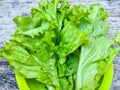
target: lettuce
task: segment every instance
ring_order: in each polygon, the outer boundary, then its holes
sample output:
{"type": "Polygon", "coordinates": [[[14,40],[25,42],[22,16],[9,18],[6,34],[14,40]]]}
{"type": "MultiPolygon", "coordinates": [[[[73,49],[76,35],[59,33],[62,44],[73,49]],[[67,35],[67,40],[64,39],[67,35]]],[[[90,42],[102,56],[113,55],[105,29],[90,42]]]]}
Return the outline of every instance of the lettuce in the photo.
{"type": "Polygon", "coordinates": [[[93,4],[89,7],[81,5],[70,5],[67,0],[61,1],[63,0],[54,0],[50,1],[46,0],[41,1],[37,7],[31,9],[31,16],[28,17],[24,16],[18,16],[13,19],[17,26],[17,28],[15,32],[10,39],[6,44],[3,49],[0,50],[0,56],[6,59],[9,63],[14,69],[15,73],[20,75],[27,79],[27,83],[32,87],[30,88],[36,88],[42,90],[98,90],[101,84],[100,82],[104,76],[113,60],[116,56],[120,50],[119,43],[120,34],[118,32],[115,37],[111,40],[107,37],[109,29],[110,24],[106,21],[109,14],[103,10],[105,9],[99,4],[93,4]],[[118,46],[114,47],[115,44],[118,44],[118,46]],[[34,82],[34,86],[33,83],[30,82],[34,82]]]}

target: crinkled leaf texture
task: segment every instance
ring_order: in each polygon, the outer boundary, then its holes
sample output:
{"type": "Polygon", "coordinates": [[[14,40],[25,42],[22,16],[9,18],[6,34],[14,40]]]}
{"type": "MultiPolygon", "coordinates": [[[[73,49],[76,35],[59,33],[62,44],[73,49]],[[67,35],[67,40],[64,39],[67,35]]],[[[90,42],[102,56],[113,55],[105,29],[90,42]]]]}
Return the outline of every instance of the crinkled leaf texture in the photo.
{"type": "Polygon", "coordinates": [[[96,90],[100,87],[102,78],[108,69],[113,60],[118,53],[120,47],[114,47],[113,44],[119,44],[119,34],[116,34],[116,37],[111,40],[107,38],[108,33],[109,29],[109,23],[105,22],[109,14],[103,10],[105,9],[99,4],[94,4],[89,7],[86,7],[82,5],[70,5],[67,0],[61,1],[63,0],[54,0],[50,1],[46,0],[42,0],[37,8],[32,8],[31,11],[32,16],[28,17],[24,16],[17,16],[14,20],[17,26],[17,28],[11,39],[7,42],[5,46],[0,52],[0,56],[6,59],[9,63],[14,69],[16,74],[18,74],[26,78],[28,85],[35,90],[92,90],[96,90]],[[32,85],[34,81],[36,85],[32,85]]]}

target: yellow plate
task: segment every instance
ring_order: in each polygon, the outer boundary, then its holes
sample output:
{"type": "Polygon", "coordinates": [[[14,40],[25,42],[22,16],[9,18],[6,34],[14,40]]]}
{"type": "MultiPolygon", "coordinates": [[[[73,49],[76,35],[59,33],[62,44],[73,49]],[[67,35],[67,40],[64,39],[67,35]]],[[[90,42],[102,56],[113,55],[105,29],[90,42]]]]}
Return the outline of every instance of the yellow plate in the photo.
{"type": "MultiPolygon", "coordinates": [[[[33,79],[29,80],[29,83],[27,79],[23,79],[25,78],[20,75],[16,74],[16,79],[18,86],[20,90],[40,90],[41,89],[40,86],[41,84],[37,81],[33,79]],[[34,85],[31,84],[35,83],[34,84],[34,85]],[[37,89],[36,87],[37,85],[37,89]]],[[[99,89],[97,90],[110,90],[111,82],[112,84],[113,72],[113,65],[112,63],[104,76],[102,83],[99,89]]],[[[44,90],[43,88],[42,90],[44,90]]]]}

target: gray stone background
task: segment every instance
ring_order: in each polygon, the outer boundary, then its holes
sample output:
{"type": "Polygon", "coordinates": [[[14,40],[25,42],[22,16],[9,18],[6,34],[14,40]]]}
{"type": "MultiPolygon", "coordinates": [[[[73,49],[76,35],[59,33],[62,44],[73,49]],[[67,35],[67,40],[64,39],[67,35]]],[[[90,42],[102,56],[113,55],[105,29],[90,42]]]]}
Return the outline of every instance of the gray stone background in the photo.
{"type": "MultiPolygon", "coordinates": [[[[10,38],[11,34],[15,31],[15,27],[16,27],[13,21],[12,22],[12,18],[18,15],[29,15],[29,10],[30,12],[31,7],[36,6],[39,1],[40,0],[0,0],[0,48],[2,48],[7,40],[10,38]]],[[[113,37],[116,31],[119,30],[120,32],[120,0],[69,0],[72,4],[76,4],[81,3],[81,4],[88,5],[92,3],[99,3],[103,5],[105,7],[106,11],[110,12],[110,16],[109,16],[108,20],[111,24],[109,35],[111,37],[113,37]]],[[[0,90],[18,90],[14,76],[14,73],[12,69],[8,67],[8,64],[4,59],[0,58],[0,90]]],[[[111,90],[120,90],[120,55],[118,55],[114,61],[114,73],[113,82],[111,88],[111,90]]]]}

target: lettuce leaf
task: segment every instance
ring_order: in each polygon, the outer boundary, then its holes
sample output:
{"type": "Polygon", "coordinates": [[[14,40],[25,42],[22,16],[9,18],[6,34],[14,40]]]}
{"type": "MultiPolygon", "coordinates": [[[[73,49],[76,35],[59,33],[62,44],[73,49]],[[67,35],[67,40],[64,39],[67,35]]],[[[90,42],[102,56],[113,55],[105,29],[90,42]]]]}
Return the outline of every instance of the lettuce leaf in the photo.
{"type": "Polygon", "coordinates": [[[67,0],[61,1],[63,0],[55,0],[47,1],[49,0],[44,0],[39,3],[38,7],[31,9],[31,16],[28,17],[24,16],[18,16],[13,19],[17,26],[15,33],[12,35],[10,40],[6,44],[3,49],[0,50],[0,56],[6,59],[9,63],[14,69],[15,73],[22,76],[27,79],[27,84],[34,90],[34,88],[39,87],[36,89],[49,90],[98,90],[101,84],[100,82],[105,74],[109,68],[111,63],[118,53],[120,49],[119,42],[119,33],[117,33],[115,37],[111,40],[107,37],[109,30],[110,25],[107,21],[108,13],[104,11],[104,8],[99,4],[93,4],[89,7],[81,5],[70,5],[67,0]],[[113,46],[117,43],[117,47],[113,46]]]}

